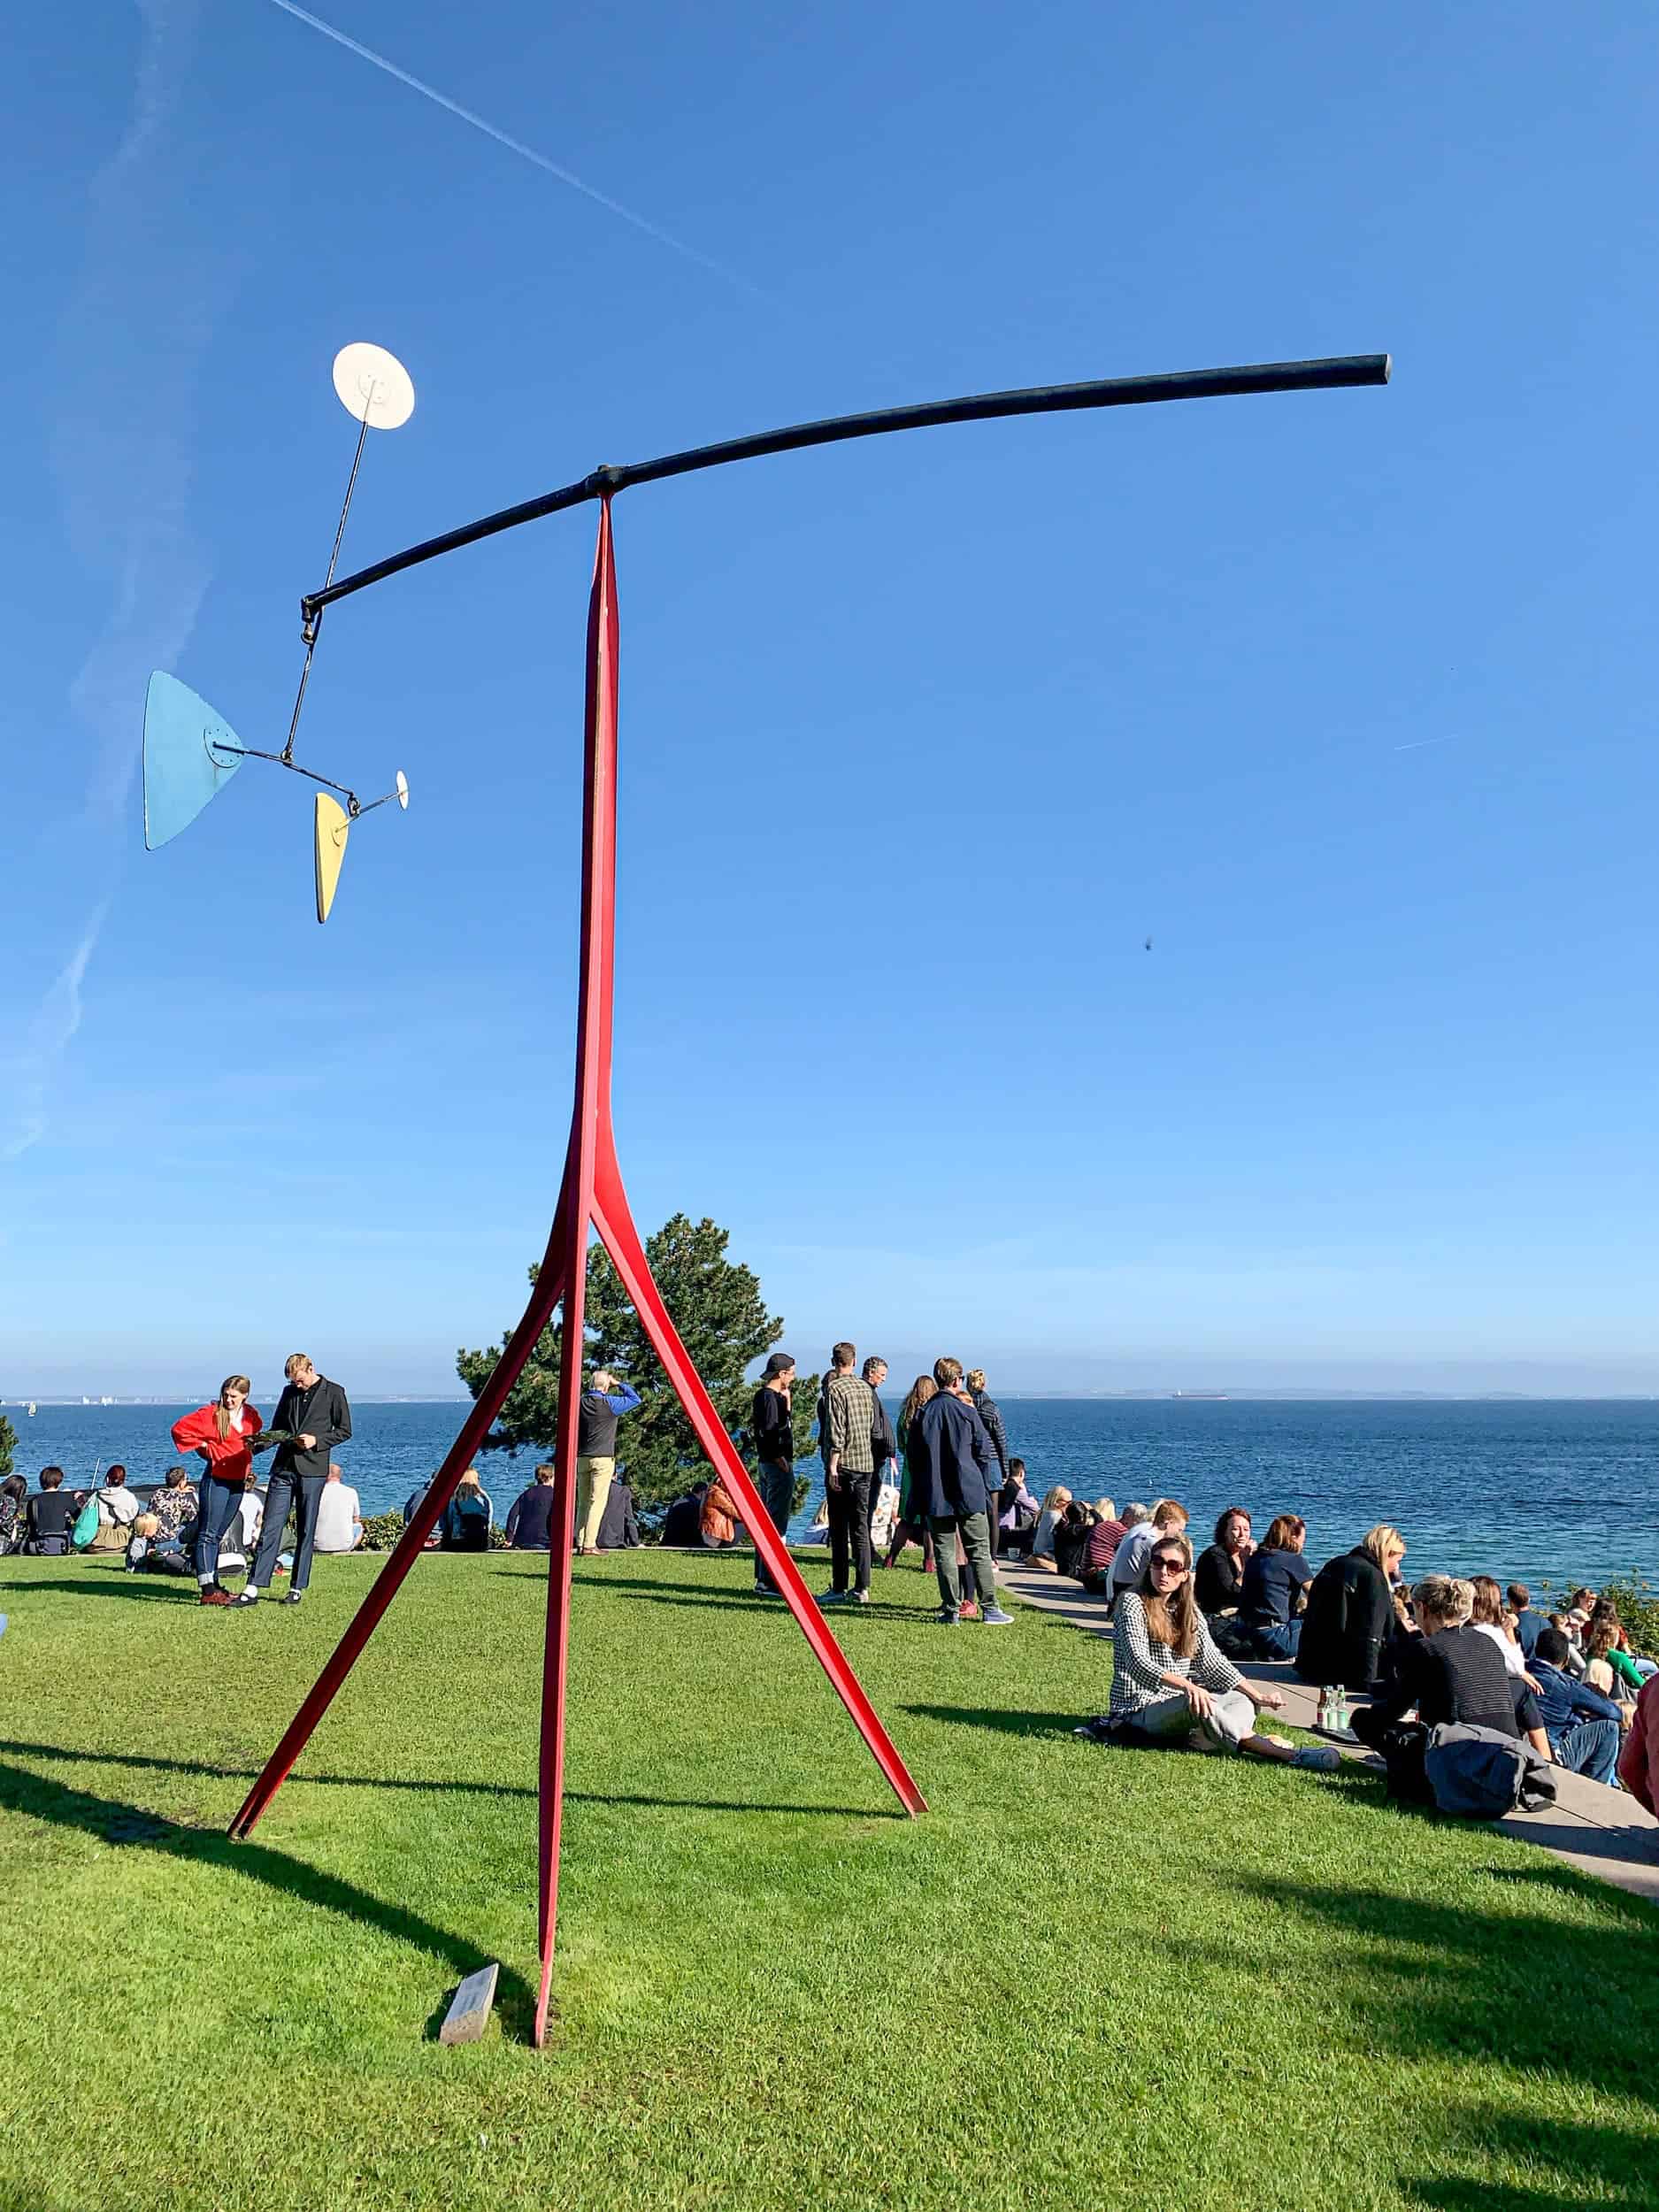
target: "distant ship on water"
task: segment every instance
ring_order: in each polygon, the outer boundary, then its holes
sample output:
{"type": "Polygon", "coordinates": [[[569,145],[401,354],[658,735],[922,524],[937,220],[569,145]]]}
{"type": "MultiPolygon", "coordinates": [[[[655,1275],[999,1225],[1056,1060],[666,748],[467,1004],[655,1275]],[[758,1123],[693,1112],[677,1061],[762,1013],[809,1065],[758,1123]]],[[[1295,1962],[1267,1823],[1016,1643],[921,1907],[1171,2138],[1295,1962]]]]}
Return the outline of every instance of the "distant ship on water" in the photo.
{"type": "Polygon", "coordinates": [[[1178,1390],[1169,1393],[1171,1399],[1200,1402],[1227,1402],[1230,1394],[1216,1391],[1185,1391],[1178,1390]]]}

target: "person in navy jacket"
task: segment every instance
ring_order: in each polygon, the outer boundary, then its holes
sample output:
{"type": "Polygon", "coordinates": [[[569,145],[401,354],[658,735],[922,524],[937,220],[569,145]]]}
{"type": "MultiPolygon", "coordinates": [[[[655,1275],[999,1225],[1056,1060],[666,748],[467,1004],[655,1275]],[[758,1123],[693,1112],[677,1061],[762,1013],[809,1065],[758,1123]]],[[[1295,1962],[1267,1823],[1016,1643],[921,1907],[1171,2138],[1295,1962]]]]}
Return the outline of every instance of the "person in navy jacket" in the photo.
{"type": "Polygon", "coordinates": [[[910,1496],[911,1515],[926,1519],[934,1534],[935,1565],[941,1601],[941,1622],[953,1626],[960,1622],[961,1593],[956,1553],[958,1533],[979,1587],[981,1621],[991,1625],[1011,1624],[1011,1617],[998,1606],[987,1515],[990,1498],[1000,1492],[1002,1471],[992,1440],[964,1384],[961,1363],[944,1356],[933,1363],[937,1394],[922,1409],[917,1422],[910,1496]]]}

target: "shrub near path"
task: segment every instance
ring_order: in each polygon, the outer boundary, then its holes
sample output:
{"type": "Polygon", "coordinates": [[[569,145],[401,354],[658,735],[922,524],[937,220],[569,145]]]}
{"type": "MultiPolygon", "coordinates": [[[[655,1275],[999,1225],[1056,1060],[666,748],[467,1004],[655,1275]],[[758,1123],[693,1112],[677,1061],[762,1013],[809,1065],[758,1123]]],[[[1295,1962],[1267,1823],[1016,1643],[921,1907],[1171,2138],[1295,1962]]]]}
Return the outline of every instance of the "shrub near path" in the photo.
{"type": "Polygon", "coordinates": [[[113,1563],[7,1561],[0,1569],[10,1695],[0,1777],[7,1903],[0,2040],[11,2121],[0,2137],[0,2208],[208,2208],[846,2206],[1448,2207],[1532,2212],[1563,2204],[1647,2205],[1658,2162],[1659,1913],[1496,1835],[1393,1811],[1366,1774],[1322,1778],[1211,1759],[1097,1750],[1070,1731],[1106,1700],[1108,1647],[1028,1612],[1001,1633],[931,1629],[919,1573],[879,1575],[875,1606],[836,1625],[934,1809],[906,1822],[783,1611],[749,1596],[747,1561],[634,1554],[580,1564],[575,1586],[567,1814],[553,2046],[530,2049],[536,1714],[545,1568],[515,1554],[425,1559],[251,1844],[230,1845],[222,1829],[379,1563],[321,1561],[307,1607],[219,1617],[113,1563]],[[447,1992],[488,1957],[503,1963],[497,2022],[476,2047],[435,2043],[447,1992]]]}

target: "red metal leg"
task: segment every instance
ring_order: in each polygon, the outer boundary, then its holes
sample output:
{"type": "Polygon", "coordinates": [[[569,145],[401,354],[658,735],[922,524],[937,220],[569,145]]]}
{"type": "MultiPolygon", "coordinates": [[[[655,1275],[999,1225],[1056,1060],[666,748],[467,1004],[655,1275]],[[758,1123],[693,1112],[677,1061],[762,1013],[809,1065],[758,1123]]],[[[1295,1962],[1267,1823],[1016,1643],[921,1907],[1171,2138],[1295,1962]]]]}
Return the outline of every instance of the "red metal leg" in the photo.
{"type": "Polygon", "coordinates": [[[557,1873],[561,1835],[570,1594],[575,1488],[573,1461],[561,1450],[553,1493],[547,1625],[542,1695],[539,1816],[539,1932],[541,1973],[533,2039],[538,2048],[544,2044],[557,1920],[557,1873]]]}
{"type": "Polygon", "coordinates": [[[617,1173],[614,1156],[602,1156],[595,1218],[600,1235],[704,1449],[738,1505],[757,1548],[811,1647],[900,1801],[912,1816],[927,1809],[924,1800],[802,1578],[787,1548],[775,1531],[756,1489],[680,1340],[654,1283],[617,1173]]]}

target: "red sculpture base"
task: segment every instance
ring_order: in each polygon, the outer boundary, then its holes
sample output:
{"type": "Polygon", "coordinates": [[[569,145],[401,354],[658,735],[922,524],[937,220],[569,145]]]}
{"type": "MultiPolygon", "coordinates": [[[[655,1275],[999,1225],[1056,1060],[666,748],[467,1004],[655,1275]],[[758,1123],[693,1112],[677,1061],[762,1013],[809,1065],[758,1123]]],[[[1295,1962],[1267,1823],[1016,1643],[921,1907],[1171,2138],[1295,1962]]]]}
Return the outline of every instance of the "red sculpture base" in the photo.
{"type": "Polygon", "coordinates": [[[633,1219],[617,1161],[611,1110],[619,642],[610,498],[603,500],[588,629],[582,906],[575,1098],[563,1181],[545,1254],[523,1317],[387,1563],[230,1825],[233,1838],[250,1834],[377,1626],[476,1455],[560,1300],[564,1301],[559,1424],[543,1678],[540,1773],[539,1924],[541,1977],[534,2037],[544,2042],[556,1934],[576,1448],[581,1394],[587,1252],[590,1227],[597,1233],[713,1467],[738,1504],[756,1549],[895,1792],[911,1816],[926,1809],[925,1801],[804,1586],[664,1307],[633,1219]]]}

